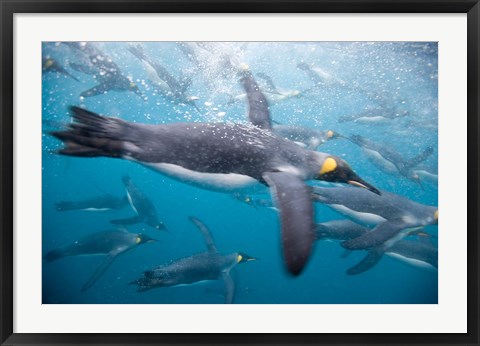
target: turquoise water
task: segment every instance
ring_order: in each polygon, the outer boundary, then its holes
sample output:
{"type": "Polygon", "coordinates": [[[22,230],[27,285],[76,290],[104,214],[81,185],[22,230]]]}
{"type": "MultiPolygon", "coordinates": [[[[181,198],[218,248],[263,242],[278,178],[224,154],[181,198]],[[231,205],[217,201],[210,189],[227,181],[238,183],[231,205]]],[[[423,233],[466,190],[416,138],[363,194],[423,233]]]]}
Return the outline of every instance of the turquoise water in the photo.
{"type": "MultiPolygon", "coordinates": [[[[132,162],[108,158],[81,158],[61,156],[54,152],[62,147],[61,142],[49,135],[49,131],[61,128],[70,122],[68,106],[78,105],[100,114],[115,116],[131,122],[154,124],[193,121],[211,122],[216,121],[247,122],[247,104],[245,100],[232,101],[243,92],[237,76],[223,63],[228,55],[232,64],[246,63],[254,74],[261,72],[270,76],[278,89],[301,91],[301,97],[291,97],[270,106],[271,115],[276,122],[334,131],[344,135],[359,134],[375,142],[387,144],[407,158],[412,158],[430,145],[435,151],[417,168],[437,174],[438,110],[437,43],[302,42],[296,43],[212,43],[193,45],[198,62],[191,61],[175,42],[143,42],[145,53],[161,64],[180,81],[182,75],[192,81],[185,95],[194,97],[196,106],[174,102],[160,95],[148,81],[149,75],[140,61],[127,50],[129,42],[100,42],[95,45],[116,63],[124,75],[137,85],[142,95],[127,91],[112,91],[83,99],[80,94],[98,84],[95,77],[72,69],[69,63],[82,61],[82,53],[63,44],[43,43],[43,55],[54,59],[80,82],[58,72],[44,72],[42,89],[43,119],[43,253],[68,244],[90,233],[114,228],[110,220],[133,216],[133,210],[128,207],[119,210],[98,212],[76,211],[60,212],[55,209],[56,202],[81,200],[108,193],[122,197],[125,193],[121,177],[128,174],[135,183],[155,204],[159,217],[171,232],[160,232],[143,224],[128,226],[129,232],[143,232],[160,241],[141,246],[121,255],[91,289],[82,293],[80,289],[102,260],[102,256],[68,257],[49,263],[43,262],[42,303],[144,303],[148,304],[223,303],[223,283],[219,281],[187,286],[154,289],[140,294],[128,283],[140,277],[144,271],[178,258],[205,251],[203,238],[187,216],[196,216],[209,227],[220,252],[225,254],[240,251],[260,259],[235,267],[236,304],[318,303],[323,304],[359,303],[438,303],[438,274],[436,270],[424,270],[386,256],[371,270],[356,276],[349,276],[344,272],[363,258],[367,252],[357,251],[346,258],[341,257],[345,250],[336,242],[318,241],[307,267],[299,277],[293,278],[286,271],[282,260],[278,212],[270,208],[253,207],[234,198],[229,194],[209,191],[178,182],[132,162]],[[359,114],[376,107],[407,115],[381,122],[338,122],[342,116],[359,114]],[[324,83],[315,87],[310,77],[296,65],[305,62],[324,72],[324,83]]],[[[342,157],[364,179],[378,188],[396,193],[423,204],[435,206],[439,203],[437,183],[422,180],[422,187],[408,179],[383,172],[370,162],[358,146],[344,139],[328,141],[317,149],[342,157]]],[[[342,218],[338,213],[316,203],[316,223],[342,218]]],[[[434,236],[431,241],[437,243],[438,226],[429,226],[425,230],[434,236]]]]}

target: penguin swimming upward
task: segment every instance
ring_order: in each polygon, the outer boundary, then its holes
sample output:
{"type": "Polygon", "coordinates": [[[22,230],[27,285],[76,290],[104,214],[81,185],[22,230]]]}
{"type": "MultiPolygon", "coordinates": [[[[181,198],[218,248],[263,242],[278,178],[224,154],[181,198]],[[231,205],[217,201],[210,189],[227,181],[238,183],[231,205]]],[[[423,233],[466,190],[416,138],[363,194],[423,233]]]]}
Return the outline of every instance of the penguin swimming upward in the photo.
{"type": "MultiPolygon", "coordinates": [[[[430,240],[424,241],[416,241],[403,239],[397,242],[385,250],[385,254],[397,259],[401,260],[411,265],[427,269],[432,268],[438,268],[438,248],[432,244],[430,240]]],[[[316,226],[316,236],[317,240],[327,239],[344,241],[357,238],[364,235],[370,231],[370,229],[348,220],[335,220],[318,224],[316,226]]],[[[373,255],[368,255],[360,262],[347,270],[347,274],[352,275],[356,275],[364,272],[375,266],[382,257],[381,253],[372,261],[373,255]]],[[[429,235],[423,234],[421,231],[416,233],[419,238],[430,237],[429,235]]]]}
{"type": "Polygon", "coordinates": [[[59,211],[69,211],[73,210],[94,211],[103,211],[115,209],[121,209],[129,204],[127,197],[120,198],[109,194],[104,195],[88,199],[76,201],[62,201],[55,204],[56,209],[59,211]]]}
{"type": "Polygon", "coordinates": [[[270,118],[267,103],[249,73],[243,80],[248,95],[250,124],[214,123],[176,123],[157,125],[137,124],[110,117],[105,117],[78,107],[70,107],[74,120],[65,131],[55,132],[51,134],[64,142],[65,147],[59,150],[59,154],[82,157],[93,157],[104,156],[129,160],[142,164],[170,177],[204,188],[230,192],[262,183],[268,185],[272,194],[276,197],[281,215],[283,247],[286,264],[290,273],[298,275],[306,264],[314,240],[313,227],[313,207],[309,189],[303,181],[313,179],[353,184],[377,193],[377,189],[360,178],[345,161],[332,155],[304,149],[292,142],[274,135],[270,130],[270,118]]]}
{"type": "Polygon", "coordinates": [[[225,303],[229,304],[233,303],[234,295],[234,283],[229,273],[237,264],[254,260],[256,259],[240,252],[224,255],[219,253],[214,243],[212,235],[206,226],[199,220],[194,217],[189,217],[189,220],[195,224],[203,235],[208,251],[206,252],[176,260],[169,264],[163,265],[143,273],[143,277],[129,284],[138,286],[138,292],[143,292],[154,288],[175,286],[179,285],[192,284],[203,281],[216,280],[222,279],[225,284],[225,303]]]}
{"type": "Polygon", "coordinates": [[[83,292],[90,288],[104,273],[117,257],[117,256],[130,250],[141,244],[157,241],[151,238],[147,235],[143,234],[130,233],[126,231],[118,230],[109,230],[95,233],[86,236],[76,241],[69,245],[48,252],[43,258],[48,262],[54,261],[67,256],[89,255],[102,254],[107,255],[103,261],[84,285],[81,290],[83,292]]]}
{"type": "Polygon", "coordinates": [[[361,189],[356,189],[348,187],[330,188],[312,187],[312,194],[313,199],[327,205],[355,222],[375,227],[370,231],[357,237],[344,241],[341,245],[349,250],[368,249],[369,253],[365,259],[364,267],[375,265],[380,259],[384,252],[406,236],[428,225],[434,225],[438,223],[438,209],[432,206],[428,206],[414,202],[404,197],[383,191],[381,195],[366,193],[361,189]]]}
{"type": "Polygon", "coordinates": [[[116,225],[122,225],[122,226],[134,224],[142,222],[158,230],[167,230],[165,226],[158,218],[156,209],[151,200],[140,190],[135,186],[129,176],[125,176],[121,179],[125,186],[127,194],[127,199],[133,209],[137,214],[136,216],[124,219],[111,220],[110,222],[116,225]]]}

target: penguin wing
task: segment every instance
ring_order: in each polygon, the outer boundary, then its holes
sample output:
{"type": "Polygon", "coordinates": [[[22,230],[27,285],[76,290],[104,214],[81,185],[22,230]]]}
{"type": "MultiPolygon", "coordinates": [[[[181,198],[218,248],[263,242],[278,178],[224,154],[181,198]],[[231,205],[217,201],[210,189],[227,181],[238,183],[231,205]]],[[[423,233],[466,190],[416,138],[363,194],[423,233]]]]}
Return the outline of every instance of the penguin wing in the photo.
{"type": "Polygon", "coordinates": [[[411,159],[405,163],[406,168],[411,168],[415,167],[419,164],[427,159],[433,152],[434,151],[432,147],[427,147],[423,152],[416,156],[411,159]]]}
{"type": "Polygon", "coordinates": [[[138,215],[133,217],[122,219],[118,219],[110,220],[110,223],[117,225],[129,225],[138,223],[142,222],[142,218],[138,215]]]}
{"type": "Polygon", "coordinates": [[[296,176],[286,172],[268,172],[263,174],[264,179],[270,187],[271,193],[280,211],[281,220],[283,251],[285,260],[289,272],[294,275],[298,275],[305,265],[310,255],[313,245],[315,237],[313,219],[313,207],[310,189],[301,179],[296,176]]]}
{"type": "Polygon", "coordinates": [[[190,215],[189,220],[197,226],[202,234],[205,240],[207,247],[209,253],[218,253],[218,251],[213,240],[213,238],[209,230],[201,221],[196,218],[190,215]]]}
{"type": "Polygon", "coordinates": [[[257,126],[263,129],[272,130],[270,114],[267,100],[263,93],[260,90],[258,85],[254,79],[250,71],[245,71],[241,80],[246,93],[249,107],[249,120],[252,124],[257,126]]]}
{"type": "Polygon", "coordinates": [[[235,290],[234,282],[229,272],[225,272],[223,273],[222,274],[222,278],[224,282],[225,286],[225,304],[232,304],[233,302],[235,290]]]}
{"type": "Polygon", "coordinates": [[[102,94],[110,90],[112,88],[106,83],[102,83],[92,88],[82,92],[80,95],[80,96],[85,97],[90,97],[102,94]]]}
{"type": "Polygon", "coordinates": [[[383,247],[375,247],[368,252],[367,256],[354,266],[348,269],[347,272],[348,275],[357,275],[362,273],[370,269],[376,265],[380,260],[383,256],[385,251],[384,251],[383,247]]]}
{"type": "Polygon", "coordinates": [[[118,249],[112,250],[98,267],[89,279],[84,285],[81,290],[81,292],[85,292],[87,290],[102,276],[118,255],[124,251],[123,247],[118,249]]]}
{"type": "Polygon", "coordinates": [[[409,226],[404,220],[400,219],[391,219],[382,223],[377,226],[372,230],[359,237],[345,241],[341,244],[344,248],[352,250],[365,249],[381,245],[398,234],[401,231],[409,226]]]}

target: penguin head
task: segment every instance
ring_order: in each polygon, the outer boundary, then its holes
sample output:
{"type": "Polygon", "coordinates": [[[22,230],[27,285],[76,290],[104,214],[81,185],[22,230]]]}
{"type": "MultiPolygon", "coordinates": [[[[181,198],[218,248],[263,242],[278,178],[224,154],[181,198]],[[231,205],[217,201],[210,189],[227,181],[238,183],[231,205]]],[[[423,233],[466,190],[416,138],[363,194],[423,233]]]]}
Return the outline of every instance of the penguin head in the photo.
{"type": "Polygon", "coordinates": [[[329,156],[323,161],[321,165],[320,170],[314,179],[330,182],[346,183],[355,186],[359,187],[364,188],[379,195],[381,194],[379,190],[359,177],[350,167],[344,160],[333,156],[329,156]]]}
{"type": "Polygon", "coordinates": [[[53,66],[54,64],[54,60],[51,58],[49,57],[44,60],[43,69],[47,69],[53,66]]]}
{"type": "Polygon", "coordinates": [[[152,238],[145,234],[144,234],[141,233],[136,236],[135,241],[138,244],[142,244],[146,243],[157,242],[158,240],[152,238]]]}
{"type": "Polygon", "coordinates": [[[240,252],[236,253],[237,257],[236,259],[238,264],[239,263],[251,261],[257,260],[257,258],[252,257],[244,253],[240,252]]]}

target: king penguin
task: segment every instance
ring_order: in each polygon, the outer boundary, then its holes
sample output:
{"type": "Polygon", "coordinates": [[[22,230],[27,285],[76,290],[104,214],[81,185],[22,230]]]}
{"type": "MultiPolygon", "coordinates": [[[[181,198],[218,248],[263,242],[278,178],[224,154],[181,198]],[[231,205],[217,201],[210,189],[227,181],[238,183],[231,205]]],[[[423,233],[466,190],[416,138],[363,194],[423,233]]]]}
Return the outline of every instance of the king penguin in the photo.
{"type": "Polygon", "coordinates": [[[151,238],[147,235],[139,233],[132,233],[122,230],[107,230],[88,235],[76,241],[69,245],[48,252],[43,258],[48,262],[54,261],[67,256],[89,255],[102,254],[106,256],[102,263],[101,263],[90,278],[84,285],[81,290],[83,292],[90,288],[103,274],[118,256],[136,247],[141,244],[157,241],[151,238]]]}
{"type": "Polygon", "coordinates": [[[52,58],[47,56],[47,57],[43,58],[42,61],[42,71],[45,72],[54,72],[62,74],[73,79],[78,82],[80,81],[74,76],[67,71],[59,62],[52,58]]]}
{"type": "Polygon", "coordinates": [[[313,179],[352,184],[379,193],[377,189],[359,177],[343,159],[329,154],[307,150],[288,140],[276,136],[271,130],[270,114],[266,100],[253,79],[251,73],[247,71],[241,80],[248,96],[250,124],[183,122],[158,125],[138,124],[111,117],[105,117],[78,107],[70,107],[74,121],[67,130],[55,132],[51,134],[64,142],[64,148],[59,150],[59,154],[82,157],[96,157],[101,156],[125,159],[142,164],[170,177],[204,188],[229,192],[260,184],[268,185],[279,206],[281,216],[283,251],[288,271],[297,276],[304,267],[310,255],[314,240],[313,221],[313,205],[309,189],[304,181],[313,179]]]}
{"type": "Polygon", "coordinates": [[[129,176],[123,176],[122,181],[126,189],[127,197],[129,203],[137,215],[131,218],[111,220],[110,222],[116,225],[120,225],[124,226],[142,222],[158,230],[167,230],[164,224],[159,221],[156,209],[152,201],[134,184],[129,176]]]}
{"type": "Polygon", "coordinates": [[[56,209],[59,211],[69,211],[73,210],[94,211],[103,211],[117,209],[121,209],[129,204],[128,197],[118,197],[108,194],[107,194],[83,200],[73,201],[61,201],[55,204],[56,209]]]}
{"type": "Polygon", "coordinates": [[[193,284],[198,282],[223,279],[225,286],[225,303],[229,304],[233,303],[234,295],[234,282],[230,275],[231,271],[237,264],[255,260],[256,259],[243,253],[238,252],[227,255],[220,254],[217,249],[210,231],[201,221],[194,217],[189,217],[189,220],[197,226],[204,238],[208,251],[206,252],[179,259],[169,264],[159,266],[151,270],[144,272],[143,277],[130,283],[138,286],[138,291],[143,292],[154,288],[193,284]]]}
{"type": "Polygon", "coordinates": [[[368,159],[384,172],[397,174],[414,182],[422,186],[419,176],[415,170],[416,166],[427,159],[433,152],[433,147],[427,147],[423,152],[409,160],[404,159],[402,155],[392,148],[387,145],[377,143],[359,135],[353,135],[346,138],[361,148],[368,159]]]}
{"type": "MultiPolygon", "coordinates": [[[[434,268],[438,268],[438,248],[434,246],[430,240],[431,236],[420,231],[415,233],[420,240],[410,240],[404,239],[400,240],[387,249],[386,248],[385,254],[414,266],[427,269],[434,268]]],[[[370,229],[346,219],[336,220],[321,223],[316,225],[316,234],[317,240],[327,239],[344,241],[357,238],[366,234],[370,229]]],[[[354,266],[347,270],[347,274],[352,275],[356,275],[364,272],[370,269],[377,264],[381,257],[379,255],[377,261],[370,261],[371,255],[367,257],[354,266]]],[[[379,253],[377,248],[376,253],[379,253]]]]}
{"type": "Polygon", "coordinates": [[[342,246],[350,250],[368,249],[369,253],[361,266],[364,271],[376,264],[387,250],[404,237],[429,225],[436,225],[438,221],[438,211],[436,207],[420,204],[398,195],[384,191],[380,195],[372,194],[364,194],[362,190],[346,187],[330,188],[312,187],[312,195],[315,200],[325,204],[341,214],[358,223],[368,226],[375,226],[372,230],[361,235],[343,242],[342,246]]]}
{"type": "Polygon", "coordinates": [[[91,97],[103,94],[112,91],[131,91],[143,99],[144,96],[136,84],[130,79],[123,75],[117,64],[109,57],[105,54],[95,45],[91,43],[79,42],[65,42],[64,44],[77,51],[85,55],[88,59],[83,62],[87,65],[82,67],[80,64],[70,64],[70,66],[78,71],[93,75],[95,79],[99,84],[87,90],[83,91],[80,95],[82,97],[91,97]]]}

